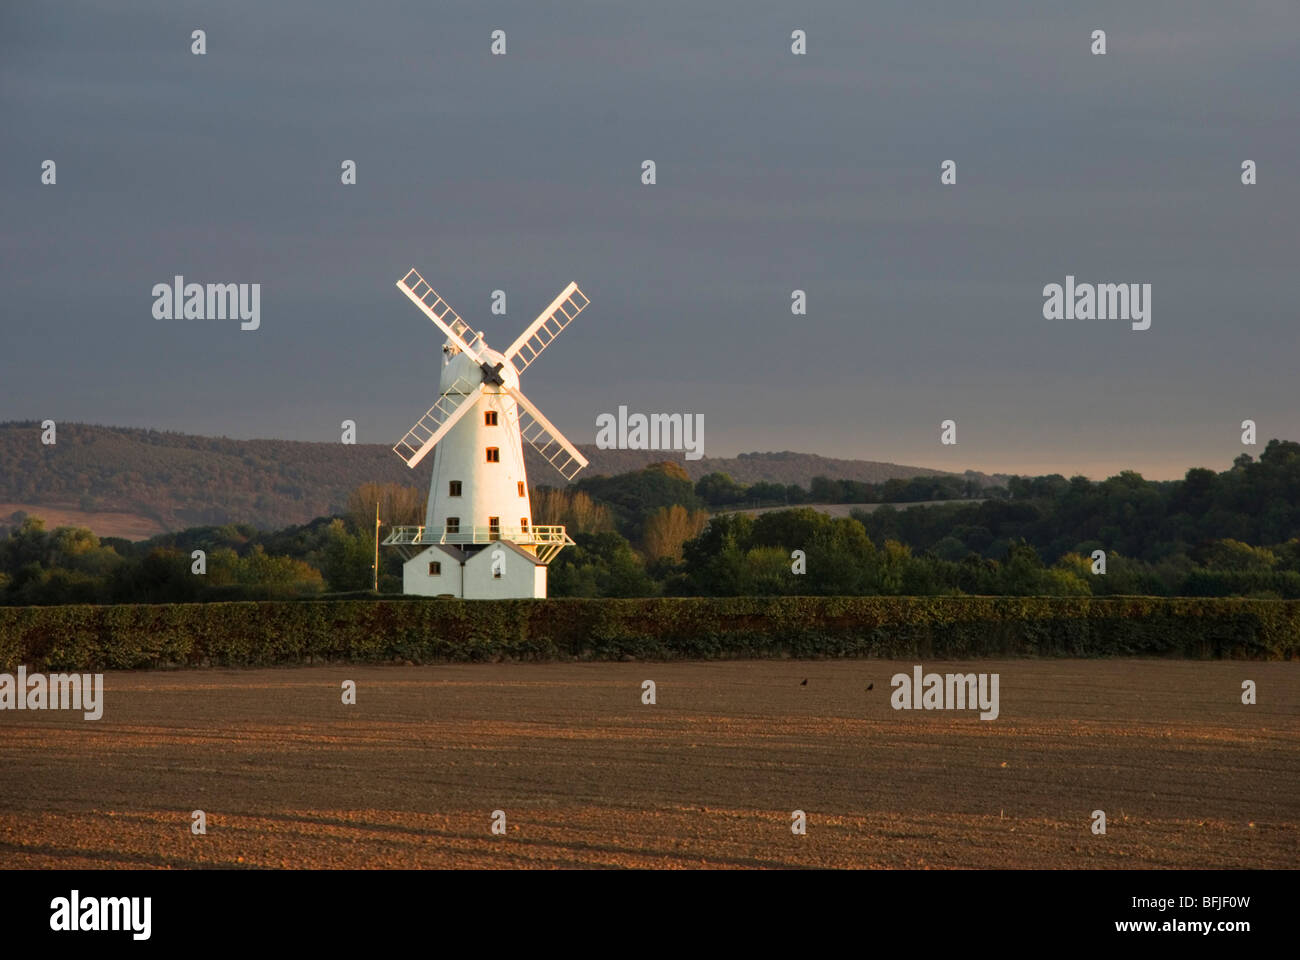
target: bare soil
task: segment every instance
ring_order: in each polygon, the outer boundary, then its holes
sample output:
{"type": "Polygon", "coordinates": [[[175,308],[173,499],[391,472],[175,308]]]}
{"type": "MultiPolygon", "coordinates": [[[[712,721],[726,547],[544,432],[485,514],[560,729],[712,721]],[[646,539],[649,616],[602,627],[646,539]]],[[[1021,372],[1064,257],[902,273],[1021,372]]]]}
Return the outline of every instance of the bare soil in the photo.
{"type": "Polygon", "coordinates": [[[1000,673],[1000,717],[984,722],[972,711],[894,711],[889,678],[914,664],[860,660],[328,667],[107,674],[104,718],[93,723],[72,712],[0,711],[0,865],[8,868],[221,867],[651,867],[1127,868],[1300,867],[1300,666],[1286,663],[1155,661],[922,661],[927,671],[1000,673]],[[791,834],[791,811],[807,812],[807,835],[791,834]],[[191,834],[191,811],[206,811],[207,835],[191,834]],[[357,705],[341,703],[341,682],[357,681],[357,705]],[[1091,833],[1091,813],[1101,809],[1108,819],[1105,836],[1091,833]],[[1241,683],[1258,684],[1258,705],[1241,704],[1241,683]],[[641,682],[657,683],[657,705],[641,704],[641,682]],[[489,832],[494,809],[506,812],[506,835],[489,832]]]}

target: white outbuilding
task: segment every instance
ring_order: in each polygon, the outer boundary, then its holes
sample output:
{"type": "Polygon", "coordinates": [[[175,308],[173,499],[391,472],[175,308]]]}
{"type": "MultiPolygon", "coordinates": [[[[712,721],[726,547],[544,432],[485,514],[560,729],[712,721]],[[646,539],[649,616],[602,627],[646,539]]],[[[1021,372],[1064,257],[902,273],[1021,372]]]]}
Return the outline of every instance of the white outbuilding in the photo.
{"type": "Polygon", "coordinates": [[[547,565],[532,553],[509,541],[502,540],[483,547],[470,550],[450,545],[432,545],[404,562],[403,569],[403,593],[413,595],[492,599],[499,598],[545,598],[547,594],[547,565]]]}

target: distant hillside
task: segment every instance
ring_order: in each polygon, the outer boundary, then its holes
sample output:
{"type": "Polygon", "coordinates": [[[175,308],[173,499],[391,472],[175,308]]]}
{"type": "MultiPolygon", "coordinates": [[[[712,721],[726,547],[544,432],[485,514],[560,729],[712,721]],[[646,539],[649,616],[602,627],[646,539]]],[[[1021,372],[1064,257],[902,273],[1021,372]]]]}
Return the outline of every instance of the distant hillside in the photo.
{"type": "MultiPolygon", "coordinates": [[[[681,463],[694,481],[712,472],[728,473],[737,482],[748,484],[762,481],[795,484],[808,488],[813,477],[822,476],[832,479],[879,483],[895,478],[906,479],[918,476],[953,475],[951,471],[874,461],[835,459],[812,454],[790,452],[744,453],[735,458],[704,458],[694,461],[685,460],[681,451],[652,451],[598,450],[593,446],[579,445],[592,464],[579,477],[599,474],[614,475],[640,469],[651,463],[672,460],[681,463]]],[[[968,470],[965,475],[971,477],[981,486],[1006,483],[1007,475],[990,475],[968,470]]],[[[531,482],[548,483],[543,474],[534,474],[531,460],[528,464],[531,482]]]]}
{"type": "MultiPolygon", "coordinates": [[[[141,529],[179,530],[189,526],[241,522],[272,530],[342,511],[349,492],[364,482],[397,483],[427,488],[433,458],[412,471],[384,444],[350,445],[277,440],[233,440],[150,430],[60,422],[55,446],[41,445],[39,422],[0,422],[0,503],[38,513],[33,506],[57,506],[78,515],[116,513],[140,517],[141,529]]],[[[592,465],[579,476],[616,475],[667,459],[681,462],[693,480],[718,470],[743,483],[766,481],[807,487],[814,476],[874,482],[940,474],[944,471],[868,461],[839,460],[789,452],[742,454],[739,458],[685,461],[681,452],[600,450],[585,444],[580,448],[592,465]]],[[[529,448],[528,467],[531,483],[564,486],[564,480],[529,448]]],[[[981,484],[1005,479],[971,473],[981,484]]]]}
{"type": "MultiPolygon", "coordinates": [[[[885,506],[898,510],[953,504],[955,500],[931,500],[890,503],[801,504],[800,507],[806,507],[828,516],[840,518],[851,517],[855,512],[869,514],[885,506]]],[[[729,513],[739,513],[756,517],[766,513],[792,509],[786,505],[737,510],[724,508],[714,510],[714,514],[729,513]]],[[[966,499],[959,502],[963,504],[980,504],[988,501],[984,499],[966,499]]]]}

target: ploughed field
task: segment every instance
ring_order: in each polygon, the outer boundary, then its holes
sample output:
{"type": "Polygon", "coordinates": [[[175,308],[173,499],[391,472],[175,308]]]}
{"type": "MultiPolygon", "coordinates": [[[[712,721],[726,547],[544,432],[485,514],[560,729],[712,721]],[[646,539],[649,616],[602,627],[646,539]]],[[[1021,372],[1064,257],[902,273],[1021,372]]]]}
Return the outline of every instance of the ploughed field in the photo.
{"type": "Polygon", "coordinates": [[[0,711],[0,866],[44,867],[508,867],[1044,867],[1048,868],[1295,867],[1300,864],[1300,666],[1286,662],[1111,660],[920,661],[927,673],[999,673],[999,717],[985,722],[972,710],[893,710],[890,676],[911,672],[916,661],[788,661],[348,666],[106,674],[103,719],[87,722],[79,712],[0,711]],[[1242,680],[1256,681],[1258,704],[1241,704],[1242,680]],[[191,833],[191,812],[206,811],[207,835],[191,833]],[[357,682],[356,705],[341,703],[342,681],[357,682]],[[656,705],[642,705],[642,681],[656,681],[656,705]],[[790,832],[794,810],[807,813],[807,835],[790,832]],[[1105,836],[1090,830],[1094,809],[1107,814],[1105,836]],[[505,835],[490,832],[496,810],[505,811],[505,835]]]}

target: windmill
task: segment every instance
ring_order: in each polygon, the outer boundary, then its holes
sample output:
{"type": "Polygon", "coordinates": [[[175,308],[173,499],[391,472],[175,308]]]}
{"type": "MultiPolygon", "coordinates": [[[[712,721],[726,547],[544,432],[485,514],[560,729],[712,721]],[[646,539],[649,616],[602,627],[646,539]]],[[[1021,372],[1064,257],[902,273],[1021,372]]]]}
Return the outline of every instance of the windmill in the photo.
{"type": "Polygon", "coordinates": [[[474,597],[545,597],[547,564],[571,541],[563,526],[533,526],[522,444],[527,442],[568,481],[589,462],[519,389],[519,377],[590,302],[574,282],[569,284],[503,353],[489,348],[481,332],[474,332],[413,268],[396,285],[446,336],[437,400],[392,449],[413,469],[432,452],[433,467],[424,526],[396,526],[382,543],[398,548],[403,557],[404,593],[474,597]]]}

